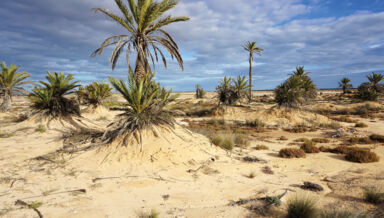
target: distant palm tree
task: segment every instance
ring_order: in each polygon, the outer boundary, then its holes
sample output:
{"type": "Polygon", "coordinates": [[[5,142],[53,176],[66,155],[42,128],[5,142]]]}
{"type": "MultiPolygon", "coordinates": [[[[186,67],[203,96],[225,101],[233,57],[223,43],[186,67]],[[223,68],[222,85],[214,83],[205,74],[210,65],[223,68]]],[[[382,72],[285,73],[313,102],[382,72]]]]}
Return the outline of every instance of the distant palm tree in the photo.
{"type": "Polygon", "coordinates": [[[247,42],[243,47],[245,50],[249,52],[249,65],[250,63],[249,72],[249,94],[248,98],[250,103],[252,99],[252,68],[253,58],[253,54],[256,53],[260,55],[263,50],[263,49],[257,46],[256,47],[256,42],[247,42]]]}
{"type": "Polygon", "coordinates": [[[151,71],[149,61],[149,57],[153,65],[158,59],[160,54],[165,67],[167,67],[165,56],[158,46],[162,46],[168,51],[172,58],[176,58],[182,70],[183,68],[183,60],[178,50],[178,46],[171,36],[162,28],[169,24],[177,22],[190,20],[190,18],[182,16],[183,17],[173,17],[169,15],[165,17],[160,17],[166,12],[173,8],[178,4],[178,0],[163,0],[160,2],[154,2],[154,0],[127,0],[128,4],[128,8],[121,0],[115,0],[116,3],[123,15],[124,16],[119,16],[107,10],[100,8],[96,8],[93,10],[101,12],[106,15],[127,30],[127,34],[113,36],[108,38],[102,43],[98,49],[93,52],[91,56],[100,55],[105,47],[112,45],[115,46],[110,59],[110,63],[114,69],[117,61],[124,48],[126,47],[127,61],[129,65],[129,54],[132,48],[136,51],[137,55],[135,70],[135,78],[139,80],[143,79],[145,77],[146,73],[151,71]]]}
{"type": "Polygon", "coordinates": [[[383,75],[379,73],[374,73],[374,72],[371,74],[367,75],[368,80],[369,80],[373,87],[376,91],[380,91],[379,90],[378,84],[382,81],[384,80],[384,76],[383,75]]]}
{"type": "Polygon", "coordinates": [[[304,69],[304,66],[297,66],[295,70],[296,71],[294,71],[289,75],[304,77],[309,75],[307,74],[311,73],[307,71],[304,69]]]}
{"type": "Polygon", "coordinates": [[[2,70],[0,74],[0,97],[1,95],[3,100],[0,106],[0,112],[5,112],[10,110],[11,106],[12,97],[14,94],[18,94],[26,91],[24,89],[22,86],[26,84],[32,82],[23,81],[31,75],[25,72],[17,72],[17,71],[19,67],[12,64],[11,66],[7,67],[5,63],[4,62],[0,65],[2,70]]]}
{"type": "Polygon", "coordinates": [[[345,94],[347,89],[351,88],[353,87],[351,83],[350,85],[350,79],[349,79],[345,77],[341,79],[339,83],[339,87],[342,88],[343,92],[343,94],[345,94]]]}

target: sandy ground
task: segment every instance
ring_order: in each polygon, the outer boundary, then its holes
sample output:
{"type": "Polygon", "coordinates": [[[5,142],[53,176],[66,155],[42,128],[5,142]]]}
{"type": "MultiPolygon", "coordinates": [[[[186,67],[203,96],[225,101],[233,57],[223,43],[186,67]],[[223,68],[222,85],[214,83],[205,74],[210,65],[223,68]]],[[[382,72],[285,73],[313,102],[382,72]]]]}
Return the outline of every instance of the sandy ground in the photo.
{"type": "MultiPolygon", "coordinates": [[[[28,203],[39,202],[43,204],[37,208],[46,217],[138,217],[140,213],[154,209],[163,217],[258,217],[243,206],[230,206],[229,203],[243,198],[262,197],[282,194],[289,188],[288,195],[283,198],[283,202],[294,196],[304,194],[318,199],[319,206],[345,208],[352,210],[370,210],[374,207],[362,202],[362,187],[369,185],[384,186],[384,145],[366,145],[380,156],[381,162],[366,164],[346,162],[341,155],[328,153],[308,154],[306,158],[298,159],[283,159],[277,156],[281,148],[296,146],[288,144],[299,138],[325,137],[326,131],[322,130],[304,133],[289,133],[279,129],[256,134],[249,147],[245,149],[236,148],[233,152],[229,153],[212,145],[207,137],[191,132],[178,124],[174,130],[158,129],[159,137],[155,137],[149,133],[144,136],[144,153],[140,153],[137,145],[118,147],[113,146],[95,151],[63,157],[62,161],[51,162],[31,160],[34,158],[55,151],[63,146],[63,135],[71,129],[59,128],[59,123],[53,124],[54,128],[43,133],[35,132],[38,123],[28,121],[20,123],[13,122],[14,113],[0,115],[0,132],[13,133],[12,137],[0,139],[0,217],[38,217],[34,210],[15,207],[15,201],[20,199],[28,203]],[[325,190],[321,192],[306,192],[299,187],[305,180],[322,185],[325,190]],[[248,163],[241,160],[245,156],[258,157],[262,162],[248,163]],[[271,175],[264,174],[261,169],[268,165],[275,173],[271,175]],[[270,150],[260,151],[252,148],[258,145],[266,145],[270,150]],[[255,174],[255,178],[247,178],[251,171],[255,174]],[[288,137],[287,141],[278,140],[282,136],[288,137]]],[[[270,117],[280,116],[267,111],[271,106],[251,107],[252,112],[233,110],[223,118],[244,120],[248,117],[261,117],[272,125],[277,120],[270,117]]],[[[99,126],[105,127],[119,112],[115,111],[101,110],[94,113],[83,113],[84,116],[99,126]]],[[[361,130],[361,134],[379,133],[383,135],[384,121],[358,118],[370,126],[361,130]]],[[[29,104],[22,99],[16,99],[15,106],[20,112],[29,104]]],[[[183,93],[181,99],[193,98],[193,93],[183,93]]],[[[315,116],[308,118],[327,122],[328,118],[315,116]]],[[[324,145],[338,145],[337,138],[324,145]]],[[[287,123],[293,120],[285,117],[287,123]]]]}

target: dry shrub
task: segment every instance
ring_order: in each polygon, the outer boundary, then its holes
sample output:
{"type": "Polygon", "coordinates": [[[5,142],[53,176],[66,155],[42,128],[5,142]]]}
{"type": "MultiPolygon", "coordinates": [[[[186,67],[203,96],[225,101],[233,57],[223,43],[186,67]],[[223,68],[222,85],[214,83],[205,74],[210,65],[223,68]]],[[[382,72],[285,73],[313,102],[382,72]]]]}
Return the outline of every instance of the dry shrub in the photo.
{"type": "Polygon", "coordinates": [[[283,158],[301,158],[306,157],[305,151],[301,149],[291,148],[284,148],[279,151],[279,156],[283,158]]]}
{"type": "Polygon", "coordinates": [[[364,198],[366,202],[374,204],[379,204],[384,202],[384,193],[378,188],[373,186],[371,187],[367,187],[363,188],[364,194],[364,198]]]}
{"type": "Polygon", "coordinates": [[[234,141],[234,142],[236,145],[236,146],[244,148],[244,147],[248,147],[250,144],[250,143],[246,137],[242,135],[236,135],[234,141]]]}
{"type": "Polygon", "coordinates": [[[320,146],[319,149],[321,152],[329,152],[330,148],[325,146],[320,146]]]}
{"type": "Polygon", "coordinates": [[[262,172],[266,174],[273,175],[274,173],[270,167],[268,166],[266,166],[262,168],[262,172]]]}
{"type": "Polygon", "coordinates": [[[278,139],[282,141],[287,141],[289,139],[287,137],[283,136],[282,136],[278,139]]]}
{"type": "Polygon", "coordinates": [[[290,218],[309,218],[316,217],[317,215],[316,200],[308,196],[304,197],[300,197],[296,196],[296,197],[289,199],[287,203],[287,217],[290,218]]]}
{"type": "Polygon", "coordinates": [[[316,143],[312,141],[307,140],[309,141],[304,142],[300,148],[304,151],[306,152],[304,153],[319,153],[320,151],[316,146],[315,147],[316,143]]]}
{"type": "Polygon", "coordinates": [[[302,142],[309,141],[309,139],[307,138],[300,138],[298,139],[293,140],[296,142],[302,142]]]}
{"type": "Polygon", "coordinates": [[[220,135],[216,135],[211,139],[212,143],[224,149],[228,150],[232,150],[234,146],[234,142],[232,138],[233,137],[224,136],[220,135]]]}
{"type": "Polygon", "coordinates": [[[325,138],[313,138],[312,141],[318,143],[328,143],[331,141],[329,139],[325,138]]]}
{"type": "Polygon", "coordinates": [[[369,135],[371,136],[369,137],[372,141],[384,143],[384,135],[375,134],[371,134],[373,135],[369,135]]]}
{"type": "Polygon", "coordinates": [[[350,149],[345,157],[345,159],[352,162],[363,163],[367,163],[378,162],[380,158],[378,157],[376,153],[370,151],[365,149],[350,149]]]}
{"type": "Polygon", "coordinates": [[[352,137],[348,140],[350,144],[369,144],[373,143],[373,142],[370,137],[352,137]]]}
{"type": "Polygon", "coordinates": [[[251,121],[249,120],[246,121],[245,125],[250,127],[254,127],[259,128],[264,127],[267,125],[264,122],[259,119],[255,118],[257,119],[251,121]]]}
{"type": "Polygon", "coordinates": [[[358,123],[356,123],[355,126],[357,128],[366,128],[369,126],[367,124],[360,122],[358,123]]]}
{"type": "Polygon", "coordinates": [[[334,117],[331,119],[341,122],[352,123],[356,123],[357,121],[352,119],[348,116],[341,116],[339,117],[334,117]]]}
{"type": "Polygon", "coordinates": [[[256,150],[269,150],[269,147],[264,145],[257,145],[257,146],[253,148],[256,150]]]}

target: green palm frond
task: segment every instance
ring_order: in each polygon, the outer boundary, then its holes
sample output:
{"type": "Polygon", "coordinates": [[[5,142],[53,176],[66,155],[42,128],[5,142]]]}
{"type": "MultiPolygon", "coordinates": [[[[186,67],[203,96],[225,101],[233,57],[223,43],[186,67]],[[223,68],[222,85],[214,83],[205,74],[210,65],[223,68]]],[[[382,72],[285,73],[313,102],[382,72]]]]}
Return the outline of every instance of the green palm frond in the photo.
{"type": "Polygon", "coordinates": [[[79,86],[78,94],[80,94],[79,98],[84,98],[84,100],[88,103],[96,106],[102,104],[103,100],[112,95],[111,91],[112,89],[107,83],[94,81],[96,82],[94,82],[81,89],[79,86]]]}
{"type": "Polygon", "coordinates": [[[296,76],[300,76],[302,77],[309,76],[307,75],[311,72],[306,71],[304,67],[305,66],[297,66],[295,70],[296,71],[293,71],[290,75],[296,76]]]}
{"type": "Polygon", "coordinates": [[[0,92],[6,93],[6,92],[11,96],[15,94],[17,94],[26,93],[26,92],[22,86],[33,82],[29,81],[24,81],[31,75],[25,72],[18,72],[16,71],[20,68],[17,66],[13,65],[13,64],[8,67],[6,66],[5,62],[2,62],[1,64],[0,83],[0,92]]]}

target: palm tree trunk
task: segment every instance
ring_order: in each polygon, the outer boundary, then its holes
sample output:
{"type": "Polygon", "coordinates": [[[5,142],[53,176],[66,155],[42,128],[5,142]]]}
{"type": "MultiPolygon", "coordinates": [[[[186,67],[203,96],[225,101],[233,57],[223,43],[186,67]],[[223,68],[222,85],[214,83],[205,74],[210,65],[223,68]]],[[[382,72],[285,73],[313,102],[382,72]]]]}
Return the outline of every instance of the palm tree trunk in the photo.
{"type": "Polygon", "coordinates": [[[252,98],[252,54],[250,54],[249,63],[250,64],[249,71],[249,97],[248,95],[249,99],[249,103],[251,102],[252,98]]]}
{"type": "Polygon", "coordinates": [[[142,62],[142,61],[139,60],[139,56],[136,61],[135,73],[135,77],[137,81],[140,81],[144,79],[146,74],[144,66],[142,62]]]}
{"type": "Polygon", "coordinates": [[[7,91],[4,92],[3,100],[2,104],[0,106],[0,112],[6,112],[10,110],[11,108],[11,96],[9,92],[7,91]]]}
{"type": "Polygon", "coordinates": [[[343,86],[343,94],[347,93],[346,92],[346,86],[343,86]]]}

